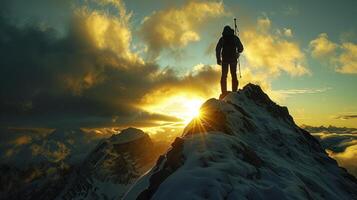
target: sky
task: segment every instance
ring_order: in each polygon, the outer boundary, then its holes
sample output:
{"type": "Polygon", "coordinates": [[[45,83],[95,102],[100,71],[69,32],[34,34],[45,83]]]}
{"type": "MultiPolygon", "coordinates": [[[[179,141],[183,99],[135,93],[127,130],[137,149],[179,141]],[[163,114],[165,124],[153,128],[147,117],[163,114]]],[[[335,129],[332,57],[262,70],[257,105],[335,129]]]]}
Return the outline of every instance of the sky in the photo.
{"type": "Polygon", "coordinates": [[[240,58],[241,68],[240,89],[248,82],[259,84],[272,99],[281,105],[287,106],[296,123],[316,126],[325,125],[357,127],[357,93],[355,88],[357,84],[357,2],[352,0],[334,1],[330,0],[300,1],[295,0],[243,1],[153,0],[149,1],[129,0],[84,0],[80,1],[58,0],[5,0],[0,3],[0,78],[0,127],[43,127],[48,128],[71,127],[101,128],[134,126],[156,132],[181,129],[197,112],[200,104],[210,98],[219,96],[220,66],[216,65],[214,48],[225,25],[233,25],[233,17],[238,19],[239,36],[245,48],[240,58]]]}

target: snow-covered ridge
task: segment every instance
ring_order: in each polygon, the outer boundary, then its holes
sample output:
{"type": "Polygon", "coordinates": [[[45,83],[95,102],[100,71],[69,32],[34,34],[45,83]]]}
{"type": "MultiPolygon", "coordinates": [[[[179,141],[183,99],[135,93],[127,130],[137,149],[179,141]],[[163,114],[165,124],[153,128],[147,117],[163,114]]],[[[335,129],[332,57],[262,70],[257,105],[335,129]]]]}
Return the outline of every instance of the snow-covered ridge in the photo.
{"type": "Polygon", "coordinates": [[[146,137],[150,137],[147,134],[142,131],[142,130],[130,127],[130,128],[125,129],[120,132],[120,133],[112,135],[109,139],[110,142],[114,144],[122,144],[130,142],[136,140],[140,138],[146,137]]]}
{"type": "Polygon", "coordinates": [[[137,182],[127,194],[125,199],[264,199],[357,199],[357,180],[344,169],[339,167],[334,159],[329,157],[316,139],[306,131],[300,128],[295,124],[286,107],[282,107],[276,104],[263,92],[259,86],[249,84],[236,93],[230,93],[221,101],[212,98],[201,106],[202,117],[193,120],[185,129],[182,137],[176,139],[167,153],[159,158],[155,167],[137,182]]]}

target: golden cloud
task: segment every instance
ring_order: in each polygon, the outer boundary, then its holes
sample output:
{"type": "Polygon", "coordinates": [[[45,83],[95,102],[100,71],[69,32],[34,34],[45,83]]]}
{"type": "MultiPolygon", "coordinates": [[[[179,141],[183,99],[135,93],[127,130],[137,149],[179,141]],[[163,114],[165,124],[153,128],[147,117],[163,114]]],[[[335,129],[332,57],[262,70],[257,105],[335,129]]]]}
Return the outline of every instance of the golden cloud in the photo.
{"type": "Polygon", "coordinates": [[[339,165],[344,167],[345,168],[352,174],[356,176],[357,176],[357,142],[355,139],[354,141],[354,145],[348,146],[344,151],[340,153],[336,153],[330,150],[326,150],[330,157],[331,157],[337,160],[337,161],[339,165]]]}
{"type": "MultiPolygon", "coordinates": [[[[280,34],[274,34],[271,27],[271,21],[267,18],[257,20],[257,27],[249,29],[243,32],[242,36],[242,40],[245,46],[244,57],[247,61],[247,63],[250,67],[267,71],[271,75],[278,76],[281,72],[285,72],[293,76],[298,76],[310,73],[307,67],[306,68],[305,56],[303,52],[299,47],[298,43],[280,37],[280,34]]],[[[292,31],[290,30],[287,34],[288,34],[292,31]]]]}
{"type": "Polygon", "coordinates": [[[338,47],[338,45],[337,44],[332,42],[328,39],[328,35],[325,33],[321,33],[317,38],[311,41],[310,40],[309,46],[311,50],[312,56],[316,58],[322,58],[326,56],[330,56],[335,53],[335,52],[338,47]]]}
{"type": "Polygon", "coordinates": [[[200,36],[198,31],[200,27],[210,19],[224,15],[224,8],[222,2],[187,1],[189,2],[180,8],[170,8],[158,11],[145,18],[142,23],[142,27],[140,31],[148,45],[149,53],[152,53],[152,57],[156,58],[162,49],[167,48],[173,50],[184,47],[190,43],[200,40],[200,36]]]}
{"type": "MultiPolygon", "coordinates": [[[[183,75],[177,73],[170,69],[163,69],[156,63],[145,63],[132,48],[132,34],[129,21],[131,16],[126,10],[123,1],[103,0],[98,2],[102,5],[113,5],[117,8],[118,16],[108,11],[102,10],[102,6],[85,6],[75,9],[74,17],[67,35],[60,39],[52,39],[48,45],[45,41],[34,42],[34,47],[42,42],[47,44],[45,50],[33,55],[42,55],[37,58],[27,58],[28,52],[37,52],[38,48],[30,49],[18,47],[18,51],[26,64],[34,69],[42,63],[48,71],[31,70],[34,74],[26,74],[21,70],[24,65],[15,66],[18,70],[10,70],[23,72],[20,77],[35,77],[19,85],[25,92],[18,93],[32,94],[32,91],[40,91],[35,98],[31,95],[26,95],[26,99],[32,102],[38,113],[64,113],[68,116],[66,123],[84,127],[96,127],[126,125],[133,122],[150,124],[154,121],[178,121],[172,117],[143,112],[146,105],[159,105],[166,99],[172,99],[179,95],[206,99],[210,97],[218,97],[219,91],[220,67],[199,65],[194,70],[183,75]],[[63,108],[54,109],[57,102],[62,102],[63,108]],[[37,83],[41,84],[22,87],[22,85],[37,83]],[[40,77],[41,81],[36,81],[36,77],[40,77]],[[84,114],[78,118],[78,113],[84,114]],[[43,77],[49,77],[48,79],[42,80],[43,77]],[[71,119],[72,114],[76,120],[71,119]],[[94,120],[96,124],[92,125],[94,120]]],[[[260,84],[269,94],[271,75],[278,75],[282,70],[294,75],[299,75],[307,73],[307,69],[302,65],[304,57],[296,43],[281,38],[273,33],[270,20],[266,18],[258,21],[258,28],[249,30],[243,36],[246,49],[243,58],[247,61],[244,67],[242,80],[240,85],[250,82],[260,84]]],[[[222,2],[189,1],[180,8],[169,8],[155,12],[144,20],[140,31],[148,45],[149,51],[158,53],[164,48],[174,49],[184,47],[190,43],[200,39],[199,31],[201,26],[205,24],[207,20],[225,15],[222,2]]],[[[26,41],[20,37],[14,37],[11,41],[26,41]]],[[[33,41],[32,35],[24,35],[26,40],[33,41]]],[[[34,146],[33,153],[44,151],[34,146]]],[[[40,35],[49,35],[41,32],[40,35]]],[[[12,34],[17,36],[24,34],[12,34]]]]}
{"type": "Polygon", "coordinates": [[[81,23],[76,23],[75,29],[80,32],[93,44],[95,48],[109,50],[115,53],[119,58],[131,61],[141,60],[136,53],[132,52],[130,48],[131,43],[132,39],[132,35],[129,24],[131,13],[127,14],[124,5],[118,1],[113,1],[118,8],[119,16],[107,14],[107,12],[99,10],[91,10],[85,6],[78,8],[75,12],[75,20],[81,23]]]}
{"type": "Polygon", "coordinates": [[[336,69],[337,72],[344,73],[353,74],[357,74],[357,44],[356,44],[349,42],[348,42],[341,44],[342,52],[338,58],[337,57],[338,66],[336,69]]]}
{"type": "Polygon", "coordinates": [[[356,129],[352,128],[348,128],[330,127],[327,128],[323,127],[310,127],[310,131],[312,132],[312,135],[318,139],[324,148],[326,148],[326,151],[330,157],[334,158],[338,163],[341,166],[347,169],[353,175],[357,176],[357,140],[356,129]]]}
{"type": "Polygon", "coordinates": [[[292,37],[293,35],[293,34],[292,30],[288,28],[284,28],[283,30],[283,34],[287,37],[292,37]]]}
{"type": "Polygon", "coordinates": [[[316,58],[327,60],[330,64],[335,65],[335,71],[340,73],[351,74],[357,74],[357,44],[350,42],[343,42],[340,44],[335,43],[329,40],[327,33],[321,33],[318,37],[310,42],[310,47],[312,56],[316,58]]]}
{"type": "Polygon", "coordinates": [[[214,65],[204,65],[200,64],[193,67],[193,70],[188,72],[182,76],[178,76],[172,69],[166,69],[159,74],[156,78],[160,83],[142,98],[142,100],[139,104],[145,107],[153,104],[157,104],[170,98],[174,96],[190,94],[192,96],[207,98],[219,95],[219,86],[220,72],[218,67],[214,65]]]}
{"type": "Polygon", "coordinates": [[[271,20],[268,18],[260,18],[262,19],[258,19],[257,22],[257,29],[262,32],[266,32],[270,31],[271,27],[271,20]]]}
{"type": "Polygon", "coordinates": [[[70,30],[70,37],[77,37],[70,39],[78,40],[88,46],[85,53],[100,54],[102,55],[95,58],[95,62],[85,58],[79,61],[78,57],[81,58],[81,55],[74,55],[78,66],[87,66],[83,73],[80,74],[80,78],[77,74],[70,73],[64,74],[60,78],[65,83],[64,87],[70,89],[75,95],[81,95],[84,89],[88,89],[104,81],[106,77],[103,75],[104,67],[121,68],[126,68],[139,67],[145,64],[138,54],[131,49],[132,41],[132,34],[129,21],[133,13],[128,13],[123,2],[119,0],[104,0],[95,2],[102,6],[110,6],[117,9],[118,14],[109,14],[107,10],[103,9],[94,9],[84,5],[79,7],[74,10],[72,24],[70,30]]]}

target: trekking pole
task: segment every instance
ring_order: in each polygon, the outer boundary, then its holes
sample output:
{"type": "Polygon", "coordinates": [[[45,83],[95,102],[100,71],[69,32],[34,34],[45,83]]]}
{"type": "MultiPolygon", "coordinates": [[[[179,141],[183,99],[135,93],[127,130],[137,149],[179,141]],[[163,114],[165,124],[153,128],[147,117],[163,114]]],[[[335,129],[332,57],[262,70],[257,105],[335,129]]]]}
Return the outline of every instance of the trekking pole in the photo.
{"type": "MultiPolygon", "coordinates": [[[[239,31],[238,33],[237,25],[236,21],[237,21],[235,17],[234,19],[234,27],[235,27],[234,31],[235,35],[239,36],[239,31]]],[[[238,55],[238,59],[239,73],[240,78],[242,78],[241,73],[240,61],[239,54],[238,55]]]]}

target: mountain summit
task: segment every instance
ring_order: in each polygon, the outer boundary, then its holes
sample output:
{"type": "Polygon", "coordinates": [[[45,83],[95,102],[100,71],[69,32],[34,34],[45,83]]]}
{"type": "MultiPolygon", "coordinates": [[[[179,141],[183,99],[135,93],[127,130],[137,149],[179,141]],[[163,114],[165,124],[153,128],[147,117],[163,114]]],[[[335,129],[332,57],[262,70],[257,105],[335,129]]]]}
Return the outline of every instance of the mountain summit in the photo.
{"type": "Polygon", "coordinates": [[[235,93],[230,93],[223,100],[210,99],[200,107],[201,115],[188,124],[181,137],[175,139],[167,153],[159,158],[155,166],[145,175],[137,181],[127,193],[125,199],[234,199],[357,199],[357,180],[344,169],[338,166],[335,160],[329,157],[316,139],[306,131],[295,124],[286,107],[282,107],[273,102],[257,85],[249,84],[235,93]]]}

